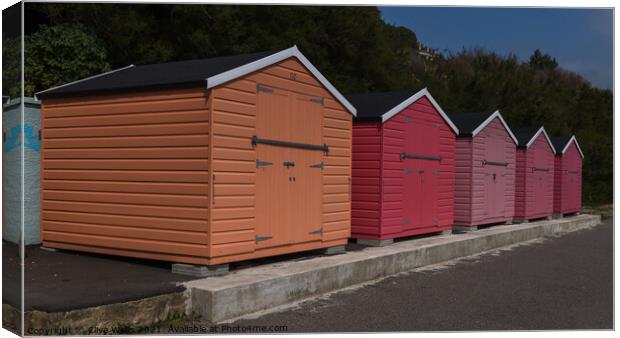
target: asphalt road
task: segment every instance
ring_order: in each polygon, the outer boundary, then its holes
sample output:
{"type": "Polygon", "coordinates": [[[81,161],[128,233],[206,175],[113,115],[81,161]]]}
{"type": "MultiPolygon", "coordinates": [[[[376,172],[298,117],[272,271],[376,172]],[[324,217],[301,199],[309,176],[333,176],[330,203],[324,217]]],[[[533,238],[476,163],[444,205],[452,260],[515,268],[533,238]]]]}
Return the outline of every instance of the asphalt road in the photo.
{"type": "Polygon", "coordinates": [[[599,226],[534,243],[515,247],[508,251],[502,251],[460,261],[443,269],[417,271],[385,279],[375,284],[302,303],[297,307],[251,319],[239,320],[229,325],[287,326],[289,332],[352,332],[494,330],[613,329],[613,221],[608,219],[599,226]]]}

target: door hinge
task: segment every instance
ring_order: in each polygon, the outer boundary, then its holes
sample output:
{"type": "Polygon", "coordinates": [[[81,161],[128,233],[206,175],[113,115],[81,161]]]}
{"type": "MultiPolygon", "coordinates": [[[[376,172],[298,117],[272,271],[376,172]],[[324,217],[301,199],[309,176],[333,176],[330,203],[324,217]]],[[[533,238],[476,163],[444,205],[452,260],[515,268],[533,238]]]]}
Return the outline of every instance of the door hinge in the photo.
{"type": "Polygon", "coordinates": [[[260,243],[259,242],[272,239],[272,237],[270,236],[256,236],[255,241],[256,243],[260,243]]]}
{"type": "Polygon", "coordinates": [[[433,217],[432,221],[435,222],[439,222],[439,218],[437,217],[433,217]]]}
{"type": "Polygon", "coordinates": [[[402,224],[405,225],[411,224],[410,223],[410,221],[408,219],[404,219],[402,224]]]}
{"type": "Polygon", "coordinates": [[[273,163],[272,162],[268,162],[256,160],[256,167],[267,166],[273,165],[273,163]]]}
{"type": "Polygon", "coordinates": [[[408,124],[413,122],[413,118],[409,116],[405,116],[404,122],[408,124]]]}
{"type": "Polygon", "coordinates": [[[440,128],[441,125],[437,123],[435,123],[434,126],[436,128],[440,128]]]}
{"type": "Polygon", "coordinates": [[[436,170],[434,171],[432,171],[432,175],[438,175],[438,171],[436,170]]]}
{"type": "Polygon", "coordinates": [[[273,89],[270,88],[259,84],[257,84],[256,88],[257,92],[260,92],[273,93],[273,89]]]}
{"type": "Polygon", "coordinates": [[[324,164],[325,163],[321,162],[320,163],[308,166],[311,168],[318,168],[322,170],[324,169],[324,164]]]}
{"type": "Polygon", "coordinates": [[[408,174],[412,172],[412,169],[410,168],[405,168],[404,171],[404,173],[408,174]]]}
{"type": "Polygon", "coordinates": [[[307,234],[318,234],[323,235],[323,228],[320,228],[320,229],[312,231],[311,231],[307,234]]]}
{"type": "Polygon", "coordinates": [[[324,105],[324,98],[320,97],[322,98],[311,98],[310,101],[321,105],[324,105]]]}

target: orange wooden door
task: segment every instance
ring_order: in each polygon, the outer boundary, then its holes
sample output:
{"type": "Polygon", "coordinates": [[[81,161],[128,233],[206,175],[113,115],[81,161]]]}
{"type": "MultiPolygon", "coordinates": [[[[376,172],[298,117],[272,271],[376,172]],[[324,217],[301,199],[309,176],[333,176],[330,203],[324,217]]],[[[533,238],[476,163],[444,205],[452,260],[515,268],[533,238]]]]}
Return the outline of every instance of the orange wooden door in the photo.
{"type": "MultiPolygon", "coordinates": [[[[256,204],[256,237],[257,249],[295,243],[300,243],[322,239],[322,167],[323,155],[322,151],[270,144],[259,143],[257,145],[256,204]]],[[[308,96],[296,94],[283,90],[267,87],[260,87],[258,98],[256,135],[259,139],[300,144],[320,145],[322,141],[322,105],[308,96]]]]}
{"type": "MultiPolygon", "coordinates": [[[[291,185],[292,218],[291,223],[293,227],[293,242],[299,243],[322,239],[323,174],[322,173],[324,153],[316,150],[298,149],[292,149],[292,157],[295,161],[294,174],[294,180],[291,185]]],[[[315,98],[297,93],[294,97],[294,109],[291,113],[291,129],[295,133],[290,137],[295,142],[314,145],[322,145],[322,138],[323,112],[321,103],[315,98]]]]}
{"type": "MultiPolygon", "coordinates": [[[[290,193],[289,170],[283,166],[284,162],[289,160],[290,149],[262,144],[256,144],[256,151],[257,156],[256,163],[256,198],[255,202],[256,212],[256,227],[255,231],[257,248],[273,247],[290,243],[291,235],[289,225],[290,193]]],[[[261,138],[282,140],[289,138],[289,130],[286,123],[291,104],[289,92],[266,88],[258,91],[256,126],[256,136],[261,138]]]]}

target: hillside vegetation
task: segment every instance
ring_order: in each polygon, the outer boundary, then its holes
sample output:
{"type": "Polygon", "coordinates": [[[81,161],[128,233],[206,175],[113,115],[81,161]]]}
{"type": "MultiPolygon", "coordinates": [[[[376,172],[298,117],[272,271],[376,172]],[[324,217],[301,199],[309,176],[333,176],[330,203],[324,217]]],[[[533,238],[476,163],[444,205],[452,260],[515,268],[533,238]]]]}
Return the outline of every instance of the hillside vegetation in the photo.
{"type": "MultiPolygon", "coordinates": [[[[133,63],[140,64],[283,49],[296,44],[327,78],[344,93],[428,88],[447,112],[486,111],[500,109],[510,124],[515,127],[544,125],[551,134],[559,135],[576,134],[586,156],[584,164],[584,203],[589,204],[610,203],[613,197],[613,154],[612,91],[595,88],[580,76],[562,69],[551,56],[534,50],[531,59],[522,62],[512,55],[498,55],[490,51],[471,49],[445,55],[437,54],[428,59],[417,54],[418,41],[414,32],[406,28],[393,26],[383,21],[376,7],[169,5],[126,4],[67,4],[26,3],[26,60],[26,95],[60,84],[133,63]]],[[[5,71],[3,77],[5,94],[18,95],[19,89],[16,73],[5,71]]],[[[4,63],[19,59],[19,48],[11,48],[12,38],[4,35],[4,63]]]]}

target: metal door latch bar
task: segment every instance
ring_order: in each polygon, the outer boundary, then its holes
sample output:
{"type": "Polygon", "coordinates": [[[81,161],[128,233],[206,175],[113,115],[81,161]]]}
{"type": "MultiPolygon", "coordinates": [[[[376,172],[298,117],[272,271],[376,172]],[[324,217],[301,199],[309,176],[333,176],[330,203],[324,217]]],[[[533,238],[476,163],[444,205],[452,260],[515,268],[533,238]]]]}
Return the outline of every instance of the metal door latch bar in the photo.
{"type": "Polygon", "coordinates": [[[488,165],[497,166],[502,166],[507,167],[508,165],[508,163],[506,162],[496,162],[484,160],[482,162],[483,167],[484,166],[488,165]]]}
{"type": "Polygon", "coordinates": [[[321,162],[320,163],[308,166],[311,168],[318,168],[322,170],[324,169],[324,164],[325,163],[321,162]]]}
{"type": "Polygon", "coordinates": [[[322,98],[311,98],[310,101],[321,105],[324,105],[324,98],[320,97],[322,98]]]}
{"type": "Polygon", "coordinates": [[[312,231],[311,231],[307,234],[318,234],[322,235],[323,233],[323,228],[320,228],[320,229],[312,231]]]}
{"type": "Polygon", "coordinates": [[[400,154],[400,158],[401,160],[408,159],[419,159],[435,161],[441,161],[443,157],[439,156],[428,156],[412,154],[402,153],[400,154]]]}
{"type": "Polygon", "coordinates": [[[541,168],[533,167],[532,170],[532,172],[540,171],[547,172],[549,171],[549,168],[541,168]]]}
{"type": "Polygon", "coordinates": [[[260,92],[273,93],[274,90],[270,88],[263,85],[257,84],[256,88],[257,92],[260,92]]]}
{"type": "Polygon", "coordinates": [[[267,166],[273,165],[273,163],[271,162],[262,161],[256,160],[256,167],[267,166]]]}
{"type": "Polygon", "coordinates": [[[272,237],[270,236],[256,236],[255,241],[256,243],[260,243],[259,242],[272,239],[272,237]]]}
{"type": "Polygon", "coordinates": [[[285,141],[268,139],[260,138],[255,135],[252,138],[252,145],[255,146],[258,144],[263,144],[277,146],[285,147],[302,149],[323,151],[325,153],[329,153],[329,147],[325,144],[319,145],[300,143],[285,141]]]}

